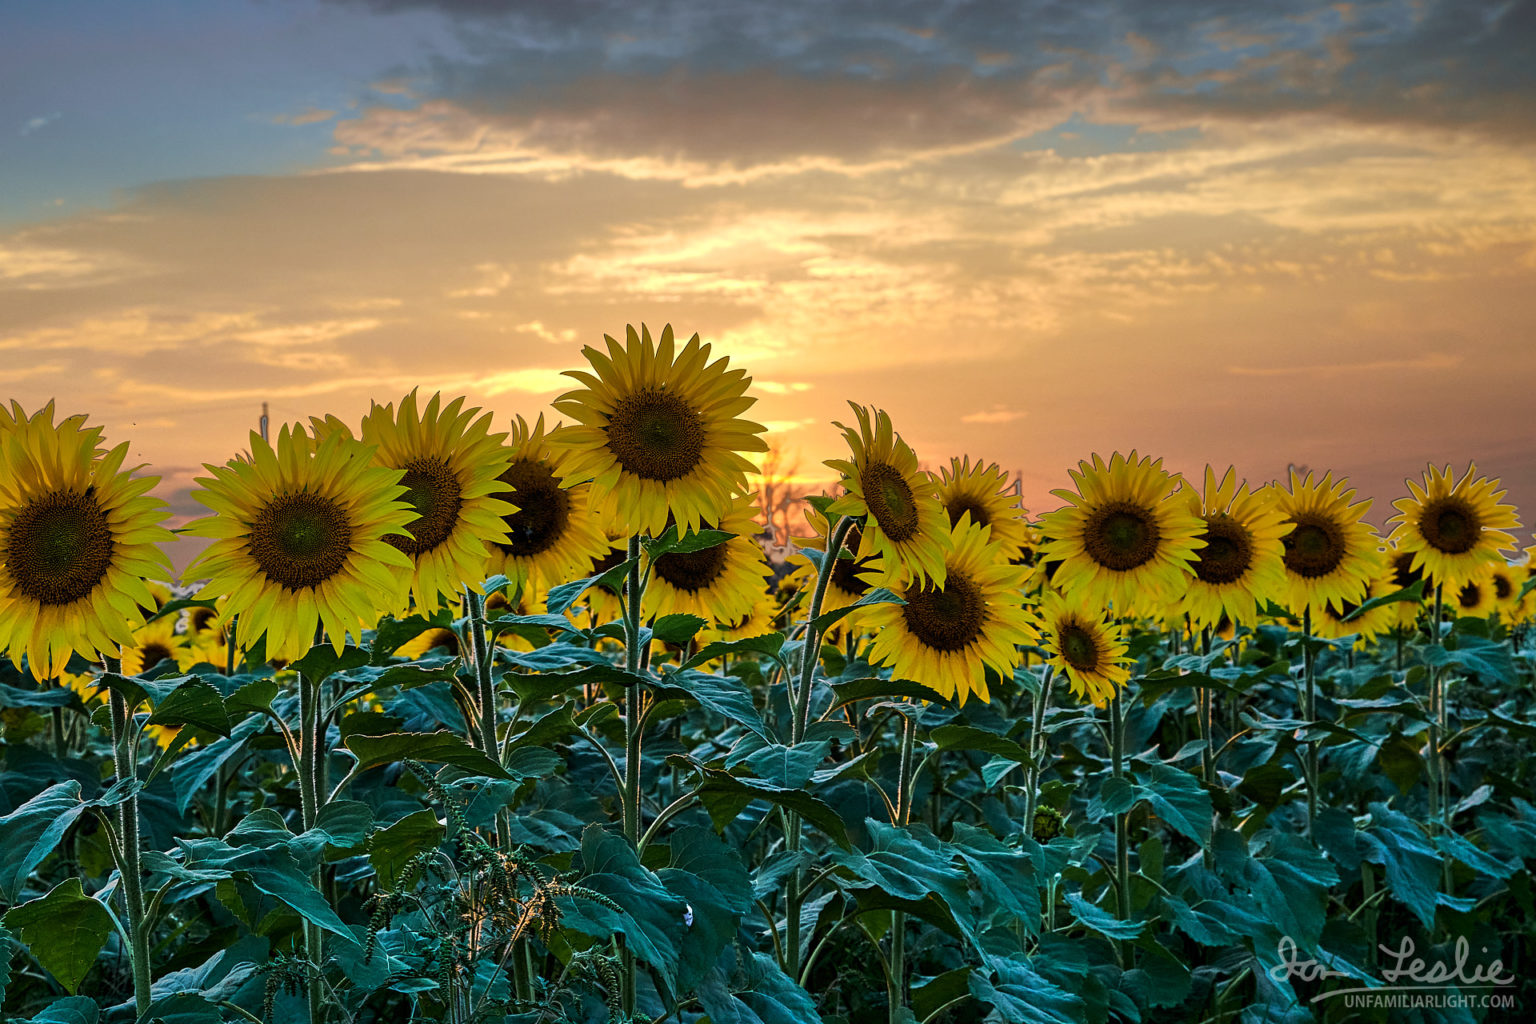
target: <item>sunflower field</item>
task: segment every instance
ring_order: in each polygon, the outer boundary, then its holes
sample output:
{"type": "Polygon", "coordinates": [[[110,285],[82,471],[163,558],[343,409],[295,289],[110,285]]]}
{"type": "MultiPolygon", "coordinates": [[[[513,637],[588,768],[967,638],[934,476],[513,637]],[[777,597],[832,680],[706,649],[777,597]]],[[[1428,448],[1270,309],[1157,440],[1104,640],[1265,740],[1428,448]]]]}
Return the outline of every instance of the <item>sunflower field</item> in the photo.
{"type": "Polygon", "coordinates": [[[767,560],[753,458],[766,450],[746,372],[666,327],[587,348],[550,426],[412,392],[351,423],[332,415],[284,425],[197,480],[206,515],[176,530],[207,545],[176,582],[158,484],[87,416],[0,406],[0,1018],[37,1024],[439,1021],[467,1024],[902,1022],[1502,1021],[1536,1017],[1536,777],[1532,770],[1535,587],[1517,516],[1495,479],[1429,466],[1375,531],[1365,501],[1332,473],[1248,484],[1229,468],[1188,480],[1135,451],[1092,456],[1071,470],[1057,510],[1031,517],[996,464],[959,457],[931,474],[882,410],[853,404],[827,494],[808,497],[787,565],[767,560]]]}

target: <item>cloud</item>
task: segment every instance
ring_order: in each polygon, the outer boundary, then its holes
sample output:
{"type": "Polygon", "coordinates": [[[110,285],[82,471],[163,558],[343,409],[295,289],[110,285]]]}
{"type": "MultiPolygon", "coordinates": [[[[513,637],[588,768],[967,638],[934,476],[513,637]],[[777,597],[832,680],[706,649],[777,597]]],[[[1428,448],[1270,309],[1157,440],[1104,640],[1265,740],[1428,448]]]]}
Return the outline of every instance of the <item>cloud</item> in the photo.
{"type": "Polygon", "coordinates": [[[1294,366],[1260,367],[1232,366],[1227,368],[1228,373],[1238,376],[1271,377],[1304,376],[1313,377],[1329,377],[1343,374],[1374,373],[1405,370],[1416,371],[1443,371],[1455,369],[1464,362],[1460,355],[1432,352],[1418,357],[1407,359],[1389,359],[1350,363],[1328,363],[1294,366]]]}
{"type": "Polygon", "coordinates": [[[55,112],[44,115],[35,116],[25,121],[19,130],[18,135],[25,137],[38,131],[56,121],[63,115],[59,112],[55,112]]]}
{"type": "Polygon", "coordinates": [[[274,123],[295,126],[302,126],[324,122],[336,117],[337,111],[310,107],[301,112],[289,115],[277,115],[272,118],[274,123]]]}
{"type": "Polygon", "coordinates": [[[988,410],[965,414],[960,417],[960,422],[975,424],[1002,424],[1012,422],[1025,417],[1027,412],[995,406],[988,410]]]}

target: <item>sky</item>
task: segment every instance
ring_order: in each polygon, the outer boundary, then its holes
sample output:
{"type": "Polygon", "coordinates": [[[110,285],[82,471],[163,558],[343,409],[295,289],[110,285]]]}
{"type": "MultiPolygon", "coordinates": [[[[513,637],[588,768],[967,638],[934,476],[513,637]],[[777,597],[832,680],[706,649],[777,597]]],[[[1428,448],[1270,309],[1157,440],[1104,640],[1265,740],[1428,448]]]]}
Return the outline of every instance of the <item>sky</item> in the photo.
{"type": "Polygon", "coordinates": [[[1135,448],[1194,478],[1210,463],[1263,483],[1295,463],[1348,476],[1381,524],[1426,463],[1478,463],[1536,523],[1536,42],[1536,0],[1371,0],[1341,3],[1093,0],[860,0],[222,0],[10,0],[0,7],[0,398],[88,413],[163,479],[158,491],[180,516],[199,514],[192,479],[241,450],[265,400],[276,423],[332,412],[350,422],[415,386],[467,396],[507,422],[547,410],[586,346],[641,322],[698,334],[754,376],[755,415],[805,479],[825,479],[849,400],[884,407],[930,469],[967,454],[1018,473],[1027,507],[1046,512],[1078,459],[1135,448]]]}

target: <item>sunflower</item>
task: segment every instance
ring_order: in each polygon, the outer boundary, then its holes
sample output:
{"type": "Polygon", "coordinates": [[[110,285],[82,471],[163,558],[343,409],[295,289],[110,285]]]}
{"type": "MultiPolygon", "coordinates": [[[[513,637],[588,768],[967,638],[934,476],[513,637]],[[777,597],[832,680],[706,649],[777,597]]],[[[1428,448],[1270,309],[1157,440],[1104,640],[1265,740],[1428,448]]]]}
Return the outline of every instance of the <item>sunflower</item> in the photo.
{"type": "Polygon", "coordinates": [[[460,644],[458,636],[449,628],[433,627],[424,631],[416,637],[392,651],[393,656],[409,659],[417,659],[435,650],[456,655],[460,653],[460,644]]]}
{"type": "Polygon", "coordinates": [[[225,615],[239,616],[238,641],[246,647],[265,634],[268,658],[290,663],[309,649],[322,622],[339,654],[348,632],[358,637],[400,599],[399,575],[414,568],[409,557],[388,541],[405,533],[417,514],[405,500],[400,470],[375,465],[373,448],[337,433],[316,445],[298,424],[281,428],[275,447],[252,431],[252,461],[234,459],[224,466],[204,465],[214,476],[197,480],[203,487],[192,495],[215,513],[189,524],[183,532],[214,540],[187,570],[188,577],[209,576],[202,593],[228,595],[225,615]]]}
{"type": "Polygon", "coordinates": [[[1471,463],[1459,482],[1448,465],[1442,471],[1430,464],[1421,485],[1412,479],[1406,481],[1412,495],[1393,502],[1399,513],[1387,522],[1398,524],[1391,536],[1401,550],[1415,552],[1414,568],[1422,568],[1432,584],[1454,589],[1458,584],[1482,575],[1490,564],[1501,559],[1499,549],[1514,546],[1514,537],[1507,531],[1519,527],[1514,506],[1499,503],[1506,492],[1498,489],[1499,481],[1475,476],[1476,466],[1471,463]]]}
{"type": "Polygon", "coordinates": [[[988,701],[987,669],[1010,679],[1021,658],[1017,645],[1028,642],[1029,622],[1018,595],[1029,569],[1009,563],[1004,546],[990,539],[990,528],[972,523],[967,512],[951,530],[940,583],[909,578],[899,567],[888,568],[880,582],[907,602],[871,605],[859,624],[875,635],[868,654],[872,663],[889,665],[894,676],[916,681],[963,705],[970,693],[988,701]]]}
{"type": "Polygon", "coordinates": [[[1153,614],[1181,598],[1193,573],[1191,563],[1205,543],[1201,538],[1206,526],[1184,501],[1167,499],[1182,482],[1179,476],[1162,469],[1162,459],[1138,458],[1134,449],[1128,457],[1115,452],[1107,466],[1097,453],[1070,473],[1079,489],[1052,491],[1070,504],[1041,518],[1047,541],[1041,552],[1046,559],[1061,561],[1051,578],[1052,585],[1086,605],[1112,606],[1117,615],[1153,614]]]}
{"type": "Polygon", "coordinates": [[[509,489],[501,479],[510,462],[503,444],[506,434],[489,434],[490,413],[474,420],[479,408],[462,409],[463,397],[440,406],[441,396],[435,393],[419,414],[415,389],[401,400],[398,415],[390,405],[374,406],[362,423],[361,442],[377,446],[376,464],[405,473],[400,482],[407,487],[406,499],[420,515],[407,526],[407,533],[386,539],[412,562],[407,584],[418,608],[429,614],[438,607],[440,594],[456,594],[463,585],[479,588],[485,576],[489,544],[507,541],[507,518],[517,507],[495,496],[509,489]]]}
{"type": "Polygon", "coordinates": [[[1536,590],[1532,590],[1522,598],[1518,597],[1533,573],[1531,564],[1527,562],[1511,566],[1511,572],[1517,598],[1509,614],[1510,621],[1517,624],[1527,622],[1536,617],[1536,590]]]}
{"type": "MultiPolygon", "coordinates": [[[[585,605],[588,625],[597,626],[621,620],[625,613],[622,583],[617,589],[610,590],[600,585],[591,586],[582,594],[577,605],[568,610],[568,618],[579,608],[585,605]]],[[[606,547],[603,554],[594,560],[587,574],[587,578],[600,576],[626,562],[628,555],[628,539],[611,533],[606,533],[606,547]]],[[[538,611],[544,611],[546,606],[540,605],[538,611]]]]}
{"type": "Polygon", "coordinates": [[[175,538],[161,523],[169,513],[164,502],[145,495],[160,479],[121,470],[129,447],[126,442],[98,457],[101,430],[84,426],[83,417],[71,417],[54,427],[51,402],[42,412],[26,418],[18,406],[0,438],[0,652],[8,651],[19,672],[24,654],[32,673],[40,680],[60,674],[73,651],[91,660],[133,642],[132,629],[144,622],[143,610],[155,605],[144,579],[170,576],[170,563],[159,545],[175,538]]]}
{"type": "Polygon", "coordinates": [[[776,631],[777,605],[766,593],[759,596],[747,612],[737,618],[728,620],[718,619],[699,632],[699,644],[720,641],[727,642],[766,635],[776,631]]]}
{"type": "Polygon", "coordinates": [[[957,524],[962,514],[969,511],[973,523],[991,527],[992,539],[1001,545],[1008,559],[1017,562],[1021,560],[1028,527],[1026,512],[1022,507],[1020,497],[1009,482],[1007,474],[994,463],[985,465],[978,460],[973,466],[968,456],[963,459],[951,458],[949,467],[941,469],[936,496],[948,514],[951,526],[957,524]]]}
{"type": "Polygon", "coordinates": [[[1454,592],[1453,605],[1456,617],[1469,618],[1483,618],[1492,613],[1496,605],[1495,587],[1489,578],[1464,582],[1457,586],[1454,592]]]}
{"type": "Polygon", "coordinates": [[[1212,626],[1227,618],[1231,624],[1255,625],[1262,602],[1280,599],[1285,587],[1280,538],[1286,531],[1268,487],[1250,493],[1247,483],[1238,486],[1234,468],[1229,467],[1219,483],[1211,466],[1206,467],[1203,493],[1188,489],[1186,500],[1189,511],[1202,521],[1205,546],[1196,551],[1191,566],[1195,575],[1177,610],[1187,613],[1195,626],[1212,626]]]}
{"type": "Polygon", "coordinates": [[[1099,707],[1107,705],[1120,685],[1126,682],[1130,675],[1126,655],[1128,648],[1120,630],[1092,606],[1049,593],[1037,611],[1031,629],[1036,641],[1048,651],[1050,664],[1066,676],[1073,693],[1099,707]]]}
{"type": "Polygon", "coordinates": [[[741,369],[727,370],[728,357],[710,363],[711,344],[701,345],[696,333],[675,356],[672,326],[665,325],[657,345],[643,324],[639,335],[627,326],[625,345],[606,335],[607,355],[590,346],[582,351],[595,372],[564,371],[587,387],[560,395],[551,405],[577,422],[550,433],[549,443],[571,453],[561,470],[567,484],[592,481],[591,502],[606,528],[659,535],[674,521],[685,534],[720,522],[735,495],[746,489],[746,476],[756,468],[739,453],[767,451],[766,443],[757,435],[767,428],[739,417],[756,402],[744,394],[751,381],[741,369]]]}
{"type": "Polygon", "coordinates": [[[518,509],[505,517],[506,540],[492,542],[490,570],[507,576],[517,588],[532,578],[545,587],[589,575],[594,562],[608,554],[609,544],[597,518],[590,512],[590,484],[562,477],[561,468],[569,453],[555,451],[547,441],[542,414],[532,429],[521,416],[515,417],[507,453],[511,461],[499,480],[509,488],[506,498],[518,509]]]}
{"type": "Polygon", "coordinates": [[[849,546],[858,560],[880,555],[882,571],[893,578],[943,585],[947,550],[953,531],[936,495],[933,476],[919,468],[914,451],[893,431],[891,418],[882,410],[871,411],[850,402],[858,423],[858,430],[838,423],[851,450],[851,460],[827,460],[824,464],[842,474],[839,484],[847,491],[827,509],[832,520],[844,515],[865,517],[858,547],[849,546]]]}
{"type": "Polygon", "coordinates": [[[123,645],[120,652],[122,671],[125,675],[137,676],[167,661],[172,662],[178,671],[185,671],[198,663],[197,653],[189,643],[187,636],[175,633],[175,617],[167,616],[155,620],[135,630],[132,643],[123,645]]]}
{"type": "Polygon", "coordinates": [[[1035,566],[1039,561],[1039,550],[1044,541],[1044,535],[1038,527],[1026,522],[1019,541],[1019,549],[1017,553],[1011,560],[1016,564],[1035,566]]]}
{"type": "Polygon", "coordinates": [[[1517,567],[1501,561],[1493,566],[1485,578],[1492,589],[1495,610],[1506,616],[1510,615],[1519,602],[1519,590],[1523,583],[1524,575],[1517,572],[1517,567]]]}
{"type": "Polygon", "coordinates": [[[1380,559],[1369,524],[1360,519],[1372,504],[1370,500],[1350,504],[1356,491],[1346,488],[1345,478],[1333,483],[1330,472],[1315,484],[1311,472],[1303,479],[1292,469],[1289,490],[1276,490],[1277,506],[1289,530],[1282,538],[1286,584],[1286,605],[1298,615],[1308,608],[1320,614],[1327,603],[1360,602],[1371,579],[1379,573],[1380,559]]]}
{"type": "MultiPolygon", "coordinates": [[[[852,605],[877,585],[873,582],[880,574],[878,557],[873,555],[858,557],[854,554],[862,547],[862,531],[858,525],[853,525],[845,536],[843,549],[833,566],[826,590],[823,595],[822,612],[829,612],[852,605]]],[[[794,568],[781,584],[781,590],[814,592],[819,572],[809,557],[799,552],[798,548],[807,548],[825,553],[832,528],[829,519],[807,503],[805,517],[812,534],[792,538],[798,551],[787,560],[794,568]]]]}
{"type": "MultiPolygon", "coordinates": [[[[1329,601],[1314,616],[1312,622],[1312,635],[1328,639],[1338,639],[1352,635],[1359,636],[1354,647],[1361,649],[1381,635],[1392,630],[1398,621],[1394,611],[1397,605],[1378,606],[1346,622],[1345,617],[1355,612],[1361,602],[1337,602],[1329,601]]],[[[1370,599],[1387,595],[1396,590],[1388,576],[1382,576],[1370,581],[1363,598],[1370,599]]]]}
{"type": "Polygon", "coordinates": [[[644,617],[649,618],[678,613],[694,614],[712,621],[735,621],[750,612],[758,597],[766,592],[766,581],[771,575],[762,547],[754,538],[759,529],[755,521],[757,494],[736,496],[724,510],[718,528],[734,535],[724,542],[699,551],[663,554],[654,561],[642,600],[644,617]]]}

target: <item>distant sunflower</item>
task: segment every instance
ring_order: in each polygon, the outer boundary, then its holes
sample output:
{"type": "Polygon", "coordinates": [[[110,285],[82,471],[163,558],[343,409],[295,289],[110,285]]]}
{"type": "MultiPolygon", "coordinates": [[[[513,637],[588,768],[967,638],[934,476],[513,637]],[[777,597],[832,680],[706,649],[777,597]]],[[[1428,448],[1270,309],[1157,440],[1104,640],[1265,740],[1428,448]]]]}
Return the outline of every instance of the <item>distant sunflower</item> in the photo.
{"type": "Polygon", "coordinates": [[[852,549],[857,559],[880,555],[882,571],[893,578],[944,584],[945,554],[952,535],[947,515],[935,494],[935,480],[919,467],[914,452],[894,431],[890,417],[882,410],[871,411],[850,402],[858,423],[857,430],[837,422],[851,450],[851,460],[827,460],[825,464],[843,475],[839,482],[846,492],[827,509],[834,521],[843,515],[865,516],[859,546],[852,549]]]}
{"type": "Polygon", "coordinates": [[[1289,530],[1283,537],[1287,608],[1298,615],[1309,608],[1320,614],[1327,603],[1359,602],[1380,567],[1380,559],[1370,526],[1361,519],[1372,503],[1368,500],[1351,504],[1355,491],[1346,487],[1345,478],[1333,483],[1331,472],[1315,483],[1311,472],[1303,479],[1292,469],[1289,490],[1276,490],[1277,506],[1289,530]]]}
{"type": "Polygon", "coordinates": [[[1393,502],[1399,513],[1388,521],[1398,524],[1391,536],[1399,549],[1415,553],[1414,568],[1422,568],[1433,584],[1454,588],[1457,584],[1482,575],[1490,564],[1502,560],[1499,549],[1514,547],[1515,539],[1508,531],[1519,527],[1514,506],[1499,502],[1506,492],[1498,489],[1499,481],[1475,476],[1476,466],[1471,463],[1459,482],[1448,465],[1442,470],[1429,466],[1422,485],[1411,479],[1406,481],[1413,496],[1393,502]]]}
{"type": "MultiPolygon", "coordinates": [[[[591,626],[597,626],[622,620],[624,613],[623,583],[611,590],[601,585],[590,586],[581,596],[578,605],[573,607],[572,612],[584,605],[591,626]]],[[[610,533],[607,537],[607,545],[603,554],[594,560],[586,575],[590,577],[598,577],[624,563],[628,557],[628,542],[626,538],[615,536],[610,533]]],[[[544,611],[544,605],[538,611],[544,611]]]]}
{"type": "Polygon", "coordinates": [[[1162,468],[1162,459],[1138,458],[1134,449],[1127,458],[1116,451],[1107,465],[1097,453],[1070,473],[1078,489],[1052,491],[1070,504],[1042,517],[1042,527],[1048,539],[1041,552],[1044,559],[1061,561],[1051,577],[1051,585],[1084,604],[1111,606],[1117,616],[1158,613],[1163,606],[1181,599],[1193,574],[1191,563],[1204,543],[1200,538],[1205,526],[1183,501],[1168,499],[1182,480],[1162,468]]]}
{"type": "Polygon", "coordinates": [[[1509,614],[1510,622],[1515,623],[1526,623],[1536,617],[1536,590],[1532,590],[1522,598],[1518,596],[1532,576],[1532,568],[1529,562],[1510,566],[1517,599],[1509,614]]]}
{"type": "Polygon", "coordinates": [[[1507,616],[1513,611],[1519,600],[1519,590],[1523,582],[1523,575],[1517,572],[1517,567],[1501,561],[1494,565],[1487,575],[1487,581],[1492,589],[1495,610],[1507,616]]]}
{"type": "Polygon", "coordinates": [[[1022,658],[1017,646],[1029,642],[1029,623],[1018,594],[1029,569],[1008,563],[1003,546],[991,540],[989,528],[973,524],[966,512],[952,529],[941,582],[912,580],[895,567],[888,568],[880,582],[907,603],[870,605],[860,624],[875,635],[868,654],[872,663],[890,665],[893,676],[916,681],[963,705],[969,694],[988,701],[987,670],[1009,679],[1022,658]]]}
{"type": "Polygon", "coordinates": [[[643,615],[648,618],[678,613],[693,614],[712,621],[734,621],[749,613],[760,595],[766,593],[766,580],[772,575],[761,547],[755,538],[758,528],[753,519],[757,510],[757,495],[739,495],[724,509],[717,529],[734,535],[722,543],[698,551],[663,554],[652,564],[650,579],[643,594],[643,615]]]}
{"type": "MultiPolygon", "coordinates": [[[[1389,540],[1382,553],[1385,563],[1385,582],[1390,585],[1391,591],[1403,590],[1424,579],[1422,570],[1414,567],[1415,552],[1398,548],[1389,540]]],[[[1399,601],[1386,607],[1395,625],[1410,629],[1415,626],[1423,607],[1423,597],[1418,601],[1399,601]]]]}
{"type": "Polygon", "coordinates": [[[450,629],[434,627],[424,631],[416,637],[392,651],[393,656],[409,659],[417,659],[433,651],[437,651],[456,655],[460,653],[460,642],[458,636],[450,629]]]}
{"type": "Polygon", "coordinates": [[[518,509],[505,517],[506,540],[492,542],[490,570],[507,576],[517,588],[532,578],[546,587],[589,575],[594,562],[608,554],[609,545],[599,522],[589,509],[591,484],[563,478],[561,467],[569,453],[556,451],[547,441],[542,414],[533,428],[520,416],[515,418],[507,451],[511,461],[499,479],[511,489],[503,496],[518,509]]]}
{"type": "Polygon", "coordinates": [[[745,394],[751,380],[742,369],[727,370],[728,358],[709,363],[711,345],[701,344],[696,333],[674,357],[674,334],[668,324],[655,344],[644,324],[639,335],[628,326],[624,346],[606,335],[607,355],[590,346],[582,351],[596,373],[564,371],[587,387],[558,396],[552,406],[577,422],[552,432],[549,443],[570,453],[561,470],[566,484],[592,481],[591,500],[605,527],[660,536],[671,520],[686,534],[719,523],[734,495],[746,490],[746,475],[756,470],[740,453],[767,451],[762,425],[740,418],[756,401],[745,394]]]}
{"type": "Polygon", "coordinates": [[[122,671],[125,675],[137,676],[165,662],[172,662],[178,671],[188,670],[199,661],[186,636],[175,632],[175,618],[168,616],[154,620],[135,630],[132,644],[122,645],[120,652],[122,671]]]}
{"type": "Polygon", "coordinates": [[[772,599],[765,594],[759,596],[748,611],[739,617],[727,620],[717,619],[699,632],[700,644],[719,641],[733,641],[766,635],[776,631],[776,605],[772,599]]]}
{"type": "Polygon", "coordinates": [[[1466,618],[1482,618],[1490,615],[1496,606],[1495,590],[1491,580],[1486,578],[1462,583],[1454,589],[1452,606],[1455,616],[1466,618]]]}
{"type": "Polygon", "coordinates": [[[144,622],[143,610],[154,607],[154,598],[143,580],[170,576],[170,563],[159,545],[175,538],[161,523],[169,513],[164,502],[145,495],[160,479],[121,470],[129,447],[126,442],[98,457],[101,430],[84,426],[84,417],[71,417],[54,427],[51,403],[43,412],[27,418],[18,405],[0,439],[0,652],[8,651],[19,672],[24,654],[32,674],[40,680],[59,675],[73,651],[91,660],[133,642],[132,629],[144,622]]]}
{"type": "Polygon", "coordinates": [[[1189,510],[1203,522],[1200,536],[1206,544],[1195,552],[1191,566],[1194,576],[1182,601],[1176,606],[1179,612],[1187,613],[1196,627],[1212,626],[1226,618],[1233,624],[1256,625],[1260,603],[1281,598],[1285,590],[1281,537],[1287,531],[1267,487],[1251,493],[1246,483],[1238,486],[1235,469],[1230,467],[1218,483],[1213,467],[1206,466],[1203,494],[1190,488],[1185,499],[1189,510]]]}
{"type": "Polygon", "coordinates": [[[1383,605],[1345,622],[1345,617],[1355,612],[1363,601],[1390,594],[1396,589],[1386,577],[1378,577],[1370,582],[1361,602],[1327,602],[1312,618],[1312,635],[1329,639],[1338,639],[1351,635],[1357,635],[1356,648],[1363,648],[1383,634],[1393,629],[1397,621],[1394,611],[1395,605],[1383,605]]]}
{"type": "Polygon", "coordinates": [[[1130,673],[1126,656],[1128,647],[1119,629],[1093,607],[1052,593],[1047,595],[1038,610],[1032,629],[1038,643],[1048,651],[1051,664],[1066,677],[1074,694],[1100,707],[1107,705],[1119,687],[1129,679],[1130,673]]]}
{"type": "Polygon", "coordinates": [[[937,496],[948,515],[951,526],[957,524],[962,514],[969,512],[973,523],[990,527],[993,541],[1000,544],[1009,561],[1020,561],[1028,527],[1026,512],[1022,507],[1019,494],[1014,491],[1006,473],[995,464],[984,464],[978,460],[973,466],[968,455],[965,459],[951,458],[949,467],[941,467],[937,496]]]}
{"type": "Polygon", "coordinates": [[[398,415],[392,405],[374,406],[362,423],[361,442],[377,446],[376,464],[404,472],[400,482],[407,488],[405,498],[420,515],[408,524],[406,535],[392,534],[385,540],[409,558],[408,586],[418,608],[429,614],[439,606],[439,596],[456,594],[463,585],[479,588],[485,577],[489,544],[507,541],[506,517],[515,513],[516,507],[495,495],[506,493],[508,485],[500,479],[510,461],[502,445],[506,434],[489,434],[491,414],[475,419],[478,408],[463,409],[463,397],[441,406],[441,396],[435,393],[419,414],[415,389],[401,400],[398,415]]]}
{"type": "MultiPolygon", "coordinates": [[[[862,531],[854,524],[846,534],[841,555],[833,565],[821,608],[824,613],[852,605],[877,585],[873,581],[880,576],[878,555],[859,557],[855,554],[862,546],[862,531]]],[[[796,547],[825,553],[832,528],[827,518],[807,503],[805,514],[806,521],[813,533],[793,538],[796,547]]],[[[817,567],[807,556],[798,552],[787,560],[794,568],[781,585],[781,589],[814,591],[818,575],[817,567]]]]}
{"type": "Polygon", "coordinates": [[[265,634],[268,658],[290,663],[308,651],[322,622],[338,653],[348,632],[358,637],[399,600],[399,573],[412,570],[412,561],[389,541],[404,534],[417,513],[402,499],[401,471],[374,464],[372,448],[338,433],[315,445],[300,425],[280,429],[275,447],[252,431],[252,461],[234,459],[224,466],[204,465],[214,476],[196,481],[204,487],[191,495],[215,513],[188,525],[184,532],[214,540],[187,570],[188,577],[210,576],[203,593],[228,595],[226,614],[239,617],[238,640],[246,648],[265,634]]]}
{"type": "Polygon", "coordinates": [[[1044,536],[1041,530],[1035,525],[1026,523],[1020,539],[1018,553],[1010,560],[1016,563],[1034,567],[1039,561],[1039,552],[1044,540],[1044,536]]]}

